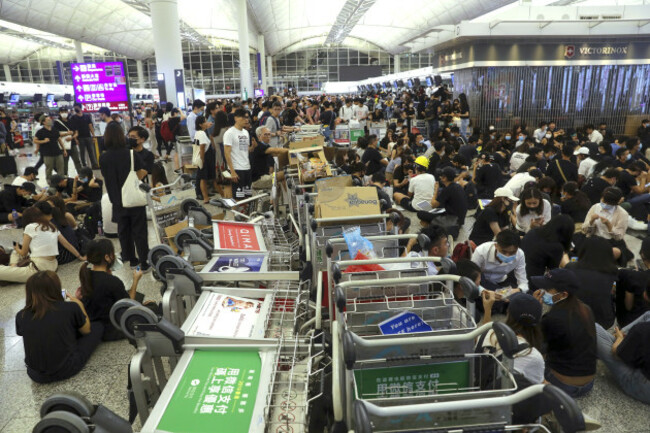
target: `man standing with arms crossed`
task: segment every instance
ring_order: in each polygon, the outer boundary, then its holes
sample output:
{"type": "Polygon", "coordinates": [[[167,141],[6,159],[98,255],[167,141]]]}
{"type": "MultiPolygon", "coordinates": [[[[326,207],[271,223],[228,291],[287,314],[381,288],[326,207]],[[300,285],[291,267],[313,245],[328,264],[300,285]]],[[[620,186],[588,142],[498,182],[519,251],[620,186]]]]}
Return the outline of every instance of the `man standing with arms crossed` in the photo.
{"type": "Polygon", "coordinates": [[[251,195],[251,167],[249,157],[250,138],[247,130],[250,126],[250,121],[248,112],[244,108],[239,108],[234,113],[235,125],[224,134],[224,150],[226,162],[231,174],[233,196],[237,200],[242,200],[251,195]]]}

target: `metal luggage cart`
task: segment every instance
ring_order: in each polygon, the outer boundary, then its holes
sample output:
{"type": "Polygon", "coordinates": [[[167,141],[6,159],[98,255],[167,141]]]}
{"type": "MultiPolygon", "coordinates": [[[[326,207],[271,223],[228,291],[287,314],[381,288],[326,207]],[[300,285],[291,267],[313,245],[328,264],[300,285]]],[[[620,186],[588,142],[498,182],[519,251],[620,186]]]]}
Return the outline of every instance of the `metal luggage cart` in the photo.
{"type": "Polygon", "coordinates": [[[192,163],[193,150],[192,146],[193,146],[191,138],[188,136],[177,136],[175,144],[177,155],[177,159],[179,166],[176,168],[181,168],[187,165],[191,165],[192,163]]]}
{"type": "Polygon", "coordinates": [[[165,228],[179,222],[185,218],[187,213],[181,204],[191,198],[197,206],[198,202],[195,201],[196,195],[188,175],[181,175],[169,185],[151,188],[147,195],[147,203],[152,216],[152,222],[156,239],[158,245],[163,244],[169,245],[169,241],[165,234],[165,228]]]}
{"type": "Polygon", "coordinates": [[[346,124],[338,124],[332,133],[333,144],[337,147],[350,147],[351,143],[350,136],[350,126],[346,124]]]}
{"type": "Polygon", "coordinates": [[[217,198],[210,199],[210,204],[223,209],[226,213],[230,212],[232,218],[227,218],[237,221],[250,221],[258,219],[264,208],[264,203],[268,202],[270,198],[270,193],[260,193],[245,199],[237,201],[231,198],[229,199],[217,198]]]}

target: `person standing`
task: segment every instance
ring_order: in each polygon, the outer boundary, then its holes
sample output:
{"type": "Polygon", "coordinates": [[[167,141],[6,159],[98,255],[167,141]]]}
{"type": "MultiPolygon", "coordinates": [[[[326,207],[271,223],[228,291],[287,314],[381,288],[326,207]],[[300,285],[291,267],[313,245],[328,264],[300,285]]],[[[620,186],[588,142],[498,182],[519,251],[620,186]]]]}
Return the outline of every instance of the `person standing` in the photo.
{"type": "Polygon", "coordinates": [[[68,154],[64,159],[64,175],[68,176],[68,164],[71,156],[77,173],[82,168],[79,157],[78,151],[78,147],[75,140],[75,132],[71,130],[68,118],[68,109],[65,107],[60,107],[59,112],[59,118],[55,121],[53,126],[55,130],[58,130],[63,140],[64,147],[68,154]]]}
{"type": "Polygon", "coordinates": [[[197,117],[203,114],[203,110],[206,104],[200,99],[193,100],[192,109],[188,116],[186,121],[187,125],[188,132],[191,140],[194,140],[194,137],[197,130],[196,127],[196,121],[197,117]]]}
{"type": "Polygon", "coordinates": [[[153,153],[145,148],[144,144],[150,137],[147,130],[141,126],[133,126],[128,132],[127,143],[129,148],[133,149],[135,153],[139,156],[144,168],[150,176],[151,172],[152,174],[155,157],[153,153]]]}
{"type": "Polygon", "coordinates": [[[283,142],[282,138],[283,134],[281,122],[279,117],[282,110],[282,104],[277,101],[273,103],[270,111],[271,115],[267,117],[265,124],[259,126],[264,126],[270,131],[271,135],[271,140],[269,144],[273,147],[281,147],[283,142]]]}
{"type": "Polygon", "coordinates": [[[46,178],[49,180],[52,175],[52,171],[56,170],[57,174],[64,174],[64,158],[68,155],[64,147],[59,131],[53,129],[53,120],[47,115],[42,115],[40,121],[43,126],[37,133],[33,142],[38,146],[38,150],[43,157],[46,168],[46,178]]]}
{"type": "Polygon", "coordinates": [[[150,149],[153,153],[158,147],[157,139],[155,126],[156,126],[153,110],[150,108],[145,109],[144,126],[147,131],[149,135],[150,145],[150,149]]]}
{"type": "Polygon", "coordinates": [[[149,251],[148,242],[146,206],[127,208],[122,207],[122,188],[131,169],[131,163],[139,179],[143,179],[147,175],[147,171],[137,153],[133,152],[133,163],[131,159],[131,149],[127,148],[124,133],[120,125],[114,121],[107,125],[104,135],[107,151],[100,156],[101,171],[112,206],[113,220],[118,226],[118,235],[121,247],[122,260],[129,263],[132,268],[139,266],[144,273],[151,269],[147,261],[149,251]]]}
{"type": "Polygon", "coordinates": [[[80,150],[81,166],[87,166],[86,157],[86,152],[90,161],[90,165],[93,170],[98,169],[94,146],[93,137],[96,135],[91,117],[87,114],[83,114],[81,103],[74,103],[74,114],[70,119],[70,127],[75,133],[80,150]]]}
{"type": "MultiPolygon", "coordinates": [[[[224,151],[225,159],[231,174],[233,194],[236,200],[242,200],[251,195],[251,168],[249,157],[250,138],[247,130],[250,126],[249,116],[246,110],[240,108],[235,111],[234,116],[235,122],[234,126],[227,130],[224,136],[224,151]]],[[[267,121],[267,123],[272,122],[275,117],[267,121]]],[[[280,105],[276,101],[273,108],[276,109],[276,104],[280,105]]],[[[272,115],[275,116],[275,109],[272,115]]]]}

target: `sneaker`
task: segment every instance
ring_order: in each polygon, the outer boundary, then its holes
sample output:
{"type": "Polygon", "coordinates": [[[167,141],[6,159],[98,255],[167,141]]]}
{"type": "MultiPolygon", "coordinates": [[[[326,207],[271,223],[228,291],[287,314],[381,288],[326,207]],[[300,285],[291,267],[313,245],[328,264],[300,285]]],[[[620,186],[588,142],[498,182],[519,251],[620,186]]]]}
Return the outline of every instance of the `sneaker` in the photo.
{"type": "Polygon", "coordinates": [[[644,231],[648,229],[648,225],[647,221],[646,223],[636,220],[630,216],[628,218],[628,228],[635,230],[644,231]]]}
{"type": "Polygon", "coordinates": [[[597,420],[589,416],[583,412],[584,413],[582,413],[585,425],[585,430],[583,431],[592,431],[600,429],[602,427],[601,423],[597,420]]]}

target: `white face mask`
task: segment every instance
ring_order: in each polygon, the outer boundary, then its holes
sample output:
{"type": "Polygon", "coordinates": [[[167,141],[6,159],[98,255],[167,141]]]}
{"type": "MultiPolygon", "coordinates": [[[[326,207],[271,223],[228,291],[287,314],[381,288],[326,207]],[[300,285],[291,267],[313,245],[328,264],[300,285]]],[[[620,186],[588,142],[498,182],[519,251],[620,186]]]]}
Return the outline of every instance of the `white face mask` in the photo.
{"type": "Polygon", "coordinates": [[[552,137],[552,134],[548,133],[544,136],[547,138],[547,139],[552,137]]]}
{"type": "Polygon", "coordinates": [[[68,115],[67,113],[61,113],[61,118],[65,120],[66,118],[67,120],[68,115]]]}

